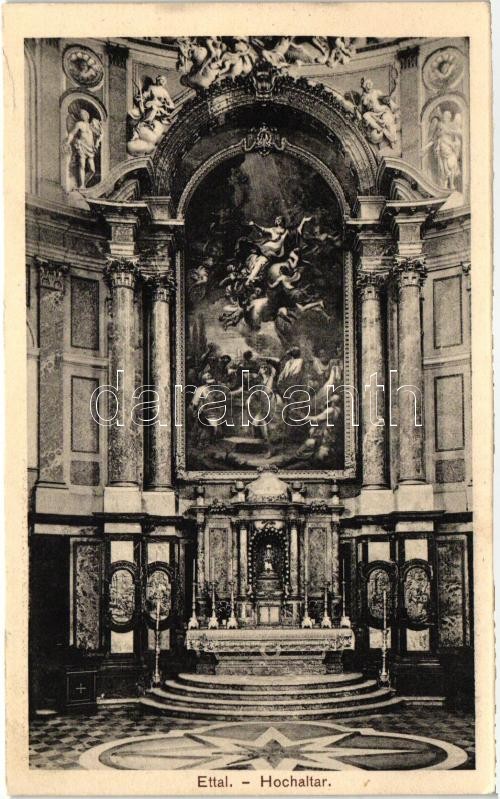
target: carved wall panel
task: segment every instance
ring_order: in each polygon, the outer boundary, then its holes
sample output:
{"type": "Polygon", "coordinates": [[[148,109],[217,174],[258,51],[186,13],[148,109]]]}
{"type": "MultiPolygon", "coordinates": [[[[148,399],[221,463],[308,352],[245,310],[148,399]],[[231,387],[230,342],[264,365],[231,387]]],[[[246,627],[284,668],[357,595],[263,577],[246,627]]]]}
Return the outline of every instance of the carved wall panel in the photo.
{"type": "Polygon", "coordinates": [[[102,555],[101,544],[93,542],[75,542],[73,546],[73,581],[74,605],[73,609],[74,619],[74,642],[77,648],[90,651],[97,651],[100,646],[100,612],[101,590],[102,555]]]}

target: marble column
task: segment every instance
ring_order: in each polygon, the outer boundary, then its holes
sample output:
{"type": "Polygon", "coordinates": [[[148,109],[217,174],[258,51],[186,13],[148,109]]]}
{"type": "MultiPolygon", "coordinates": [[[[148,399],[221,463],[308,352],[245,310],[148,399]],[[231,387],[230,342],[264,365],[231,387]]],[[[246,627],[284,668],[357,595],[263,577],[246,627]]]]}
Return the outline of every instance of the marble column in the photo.
{"type": "Polygon", "coordinates": [[[338,599],[341,595],[341,577],[340,573],[339,546],[339,533],[340,529],[337,517],[333,517],[330,528],[331,538],[331,594],[338,599]]]}
{"type": "MultiPolygon", "coordinates": [[[[135,390],[135,322],[134,293],[138,272],[135,258],[120,257],[109,259],[105,274],[111,293],[111,309],[112,319],[109,343],[110,384],[116,387],[121,406],[114,421],[108,428],[108,485],[113,486],[136,486],[138,482],[138,469],[136,445],[136,432],[132,423],[131,410],[132,396],[135,390]],[[117,384],[117,374],[120,380],[117,384]]],[[[110,404],[110,417],[114,408],[110,404]]]]}
{"type": "Polygon", "coordinates": [[[398,293],[398,396],[399,418],[399,483],[425,483],[423,399],[422,331],[420,302],[421,296],[421,288],[425,279],[426,271],[422,258],[397,258],[393,271],[398,293]]]}
{"type": "Polygon", "coordinates": [[[299,567],[298,556],[298,529],[296,520],[291,520],[290,525],[290,589],[291,597],[294,598],[298,595],[299,586],[298,585],[298,571],[299,567]]]}
{"type": "Polygon", "coordinates": [[[36,263],[39,270],[39,337],[40,341],[39,382],[39,468],[38,483],[65,487],[64,468],[64,410],[63,358],[64,350],[64,311],[65,277],[69,270],[67,264],[37,258],[36,263]]]}
{"type": "Polygon", "coordinates": [[[361,307],[361,377],[362,405],[362,460],[363,488],[376,489],[385,487],[386,436],[384,418],[385,392],[376,386],[385,386],[385,377],[381,306],[381,291],[384,280],[381,275],[367,272],[358,274],[357,283],[361,307]]]}
{"type": "Polygon", "coordinates": [[[171,341],[171,331],[170,308],[175,286],[174,276],[169,270],[153,277],[150,283],[151,288],[150,293],[151,302],[150,311],[150,382],[159,396],[159,419],[149,427],[149,489],[161,490],[172,487],[172,431],[171,424],[172,414],[171,365],[170,361],[171,341]]]}
{"type": "Polygon", "coordinates": [[[239,553],[240,575],[240,594],[243,600],[246,598],[248,589],[248,529],[246,521],[241,521],[239,525],[239,553]]]}

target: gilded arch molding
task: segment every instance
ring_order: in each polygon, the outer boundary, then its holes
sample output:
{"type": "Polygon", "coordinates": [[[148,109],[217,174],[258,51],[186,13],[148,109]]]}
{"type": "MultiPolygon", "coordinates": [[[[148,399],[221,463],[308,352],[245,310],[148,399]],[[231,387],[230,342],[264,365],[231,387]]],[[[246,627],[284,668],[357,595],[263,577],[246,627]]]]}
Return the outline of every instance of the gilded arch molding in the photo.
{"type": "Polygon", "coordinates": [[[181,160],[200,137],[200,132],[227,118],[232,113],[247,109],[267,111],[271,108],[278,109],[287,109],[304,115],[312,125],[321,123],[338,143],[339,147],[351,160],[357,179],[359,194],[372,194],[376,185],[378,163],[372,148],[366,140],[356,119],[341,95],[321,85],[312,85],[304,79],[297,80],[287,77],[278,80],[272,96],[264,99],[257,96],[251,84],[246,81],[228,85],[220,84],[202,96],[196,96],[187,102],[158,147],[153,159],[153,169],[155,190],[158,195],[171,195],[176,171],[181,160]]]}

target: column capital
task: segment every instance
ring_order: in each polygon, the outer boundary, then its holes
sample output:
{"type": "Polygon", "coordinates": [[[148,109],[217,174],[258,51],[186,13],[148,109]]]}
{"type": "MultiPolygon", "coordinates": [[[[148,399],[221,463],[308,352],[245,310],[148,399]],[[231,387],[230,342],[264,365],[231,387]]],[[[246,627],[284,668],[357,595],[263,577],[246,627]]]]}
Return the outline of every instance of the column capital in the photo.
{"type": "Polygon", "coordinates": [[[174,274],[170,269],[161,273],[157,273],[150,276],[147,281],[153,302],[162,302],[169,303],[175,294],[176,288],[176,282],[174,274]]]}
{"type": "Polygon", "coordinates": [[[378,297],[386,282],[386,276],[384,273],[366,272],[359,272],[356,276],[356,287],[362,300],[369,299],[374,299],[378,297]]]}
{"type": "Polygon", "coordinates": [[[415,46],[408,47],[398,52],[397,55],[403,70],[405,69],[414,68],[418,66],[418,58],[420,49],[418,45],[413,45],[415,46]]]}
{"type": "Polygon", "coordinates": [[[394,266],[391,271],[391,275],[396,281],[399,288],[415,286],[421,287],[424,283],[427,275],[427,269],[425,265],[425,259],[422,257],[410,258],[412,257],[396,257],[394,266]]]}
{"type": "Polygon", "coordinates": [[[69,271],[69,266],[65,263],[43,258],[36,256],[35,263],[39,270],[40,287],[57,292],[62,296],[65,291],[65,278],[69,271]]]}
{"type": "Polygon", "coordinates": [[[122,68],[126,68],[129,53],[129,49],[125,46],[117,43],[108,42],[105,48],[111,65],[122,68]]]}
{"type": "Polygon", "coordinates": [[[123,257],[119,258],[110,257],[104,271],[104,277],[108,285],[111,289],[124,288],[134,289],[139,275],[139,271],[137,265],[138,259],[134,257],[130,258],[123,257]]]}

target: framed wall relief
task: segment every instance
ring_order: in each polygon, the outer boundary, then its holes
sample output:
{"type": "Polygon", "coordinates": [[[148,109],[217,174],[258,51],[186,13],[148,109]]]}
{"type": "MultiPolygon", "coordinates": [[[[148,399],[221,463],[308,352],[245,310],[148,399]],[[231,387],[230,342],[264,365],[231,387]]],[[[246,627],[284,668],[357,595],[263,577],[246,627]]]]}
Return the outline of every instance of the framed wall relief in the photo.
{"type": "Polygon", "coordinates": [[[379,629],[384,628],[384,619],[387,626],[391,625],[395,617],[397,605],[397,574],[395,564],[383,561],[373,561],[368,567],[362,570],[364,572],[365,588],[364,596],[365,614],[369,626],[379,629]]]}
{"type": "Polygon", "coordinates": [[[148,572],[145,590],[145,602],[146,622],[149,627],[154,627],[158,621],[161,630],[166,627],[173,608],[173,584],[171,571],[165,564],[157,563],[152,563],[148,565],[148,572]]]}
{"type": "Polygon", "coordinates": [[[412,629],[420,629],[428,627],[432,620],[433,616],[432,581],[432,567],[425,561],[416,559],[405,564],[402,575],[402,588],[404,615],[407,625],[412,629]]]}
{"type": "Polygon", "coordinates": [[[343,237],[343,209],[336,178],[317,164],[313,154],[289,144],[278,132],[263,124],[260,130],[215,157],[209,171],[205,163],[185,194],[185,247],[178,260],[177,340],[178,344],[176,414],[178,475],[186,479],[251,477],[264,461],[290,477],[340,477],[354,474],[355,425],[349,423],[352,413],[352,393],[327,388],[353,384],[352,305],[352,261],[343,237]]]}
{"type": "Polygon", "coordinates": [[[132,629],[134,622],[136,610],[136,570],[132,563],[125,562],[114,562],[109,571],[109,594],[108,615],[111,628],[116,631],[124,632],[132,629]]]}

